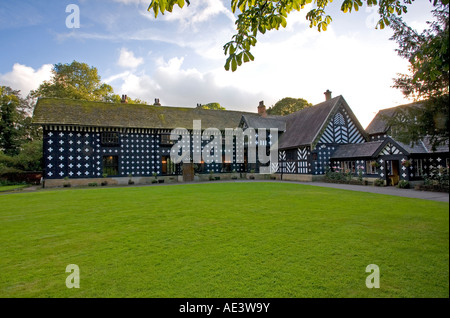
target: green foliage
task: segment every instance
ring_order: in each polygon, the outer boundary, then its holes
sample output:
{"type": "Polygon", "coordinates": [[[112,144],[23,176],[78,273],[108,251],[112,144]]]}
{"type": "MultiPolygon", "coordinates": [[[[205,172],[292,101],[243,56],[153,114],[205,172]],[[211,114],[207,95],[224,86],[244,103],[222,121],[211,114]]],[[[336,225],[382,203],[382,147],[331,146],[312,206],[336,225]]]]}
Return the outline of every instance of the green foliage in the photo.
{"type": "Polygon", "coordinates": [[[293,113],[307,107],[311,107],[313,105],[312,104],[301,98],[295,98],[287,97],[280,100],[272,107],[268,108],[267,113],[267,114],[272,115],[285,115],[293,113]]]}
{"type": "MultiPolygon", "coordinates": [[[[287,24],[287,18],[290,13],[294,11],[301,11],[307,4],[314,4],[314,7],[305,15],[310,24],[310,28],[316,28],[319,32],[327,30],[328,25],[332,22],[332,17],[325,11],[333,0],[231,0],[231,10],[233,14],[237,14],[236,27],[236,33],[229,42],[224,45],[224,52],[227,57],[225,65],[225,69],[234,71],[244,63],[254,60],[254,56],[250,53],[251,47],[256,46],[258,33],[263,34],[271,30],[277,30],[281,27],[285,28],[287,24]]],[[[381,29],[390,24],[390,18],[395,15],[399,16],[407,12],[407,6],[414,2],[411,0],[385,0],[381,1],[373,0],[342,0],[341,6],[340,10],[345,13],[349,13],[353,11],[358,11],[365,3],[368,7],[377,6],[380,19],[375,27],[381,29]]],[[[174,5],[184,8],[185,0],[152,0],[147,11],[153,11],[156,19],[160,11],[163,15],[165,11],[172,12],[174,5]]],[[[429,0],[435,5],[440,3],[448,4],[448,0],[429,0]]]]}
{"type": "Polygon", "coordinates": [[[340,183],[349,183],[352,179],[352,173],[349,171],[345,171],[342,169],[337,168],[336,171],[332,171],[328,168],[325,174],[325,181],[328,181],[340,183]]]}
{"type": "MultiPolygon", "coordinates": [[[[43,97],[62,98],[92,101],[99,101],[117,103],[121,103],[121,97],[113,92],[113,88],[109,85],[102,82],[99,74],[97,68],[81,62],[74,61],[70,64],[65,64],[59,63],[54,65],[52,72],[53,76],[49,81],[45,81],[35,90],[30,93],[30,96],[34,98],[43,97]]],[[[130,104],[147,104],[143,101],[138,99],[134,100],[128,97],[126,101],[130,104]]]]}
{"type": "Polygon", "coordinates": [[[25,99],[20,96],[20,91],[17,91],[5,86],[0,86],[0,151],[12,156],[17,155],[20,151],[21,144],[37,139],[41,139],[41,129],[31,124],[31,118],[30,116],[32,108],[31,103],[31,99],[25,99]]]}
{"type": "Polygon", "coordinates": [[[449,190],[449,172],[448,168],[444,167],[438,168],[436,167],[432,169],[431,170],[429,175],[424,175],[424,185],[429,187],[428,188],[430,189],[439,191],[444,190],[448,192],[449,190]]]}
{"type": "Polygon", "coordinates": [[[0,115],[1,119],[0,124],[0,174],[11,172],[32,171],[38,171],[42,169],[42,142],[41,129],[31,125],[31,118],[29,114],[31,109],[30,103],[30,99],[24,99],[20,96],[20,92],[13,90],[10,87],[0,86],[0,115]]]}
{"type": "Polygon", "coordinates": [[[23,171],[38,171],[42,170],[43,164],[43,145],[42,140],[38,139],[33,141],[23,144],[21,152],[15,157],[15,167],[23,171]]]}
{"type": "Polygon", "coordinates": [[[409,189],[410,187],[410,183],[406,180],[400,180],[397,186],[399,187],[397,188],[409,189]]]}
{"type": "Polygon", "coordinates": [[[214,102],[204,105],[200,105],[196,107],[202,109],[219,110],[224,110],[226,109],[219,104],[221,103],[214,102]]]}
{"type": "Polygon", "coordinates": [[[23,144],[21,150],[19,154],[13,156],[0,152],[0,174],[12,172],[35,171],[41,171],[43,166],[43,155],[42,157],[43,149],[42,140],[36,138],[36,140],[23,144]]]}
{"type": "Polygon", "coordinates": [[[381,178],[379,178],[374,181],[374,185],[377,186],[381,187],[385,185],[385,180],[381,178]]]}
{"type": "Polygon", "coordinates": [[[393,39],[399,44],[398,54],[408,60],[410,64],[410,74],[400,74],[394,81],[394,87],[402,90],[404,95],[417,101],[422,101],[420,107],[410,107],[399,110],[396,116],[386,118],[388,125],[395,128],[395,137],[405,143],[416,143],[428,135],[431,139],[431,143],[434,148],[449,141],[449,21],[449,9],[448,5],[442,5],[432,11],[436,21],[430,23],[430,28],[419,34],[400,19],[392,18],[391,26],[394,31],[393,39]]]}
{"type": "Polygon", "coordinates": [[[52,70],[53,77],[48,81],[46,81],[40,85],[38,89],[31,92],[30,95],[35,98],[40,97],[49,97],[60,98],[77,99],[93,101],[106,101],[111,102],[115,100],[112,87],[109,85],[101,82],[101,78],[98,74],[97,68],[88,66],[88,64],[74,61],[70,64],[63,64],[61,63],[55,64],[52,70]]]}

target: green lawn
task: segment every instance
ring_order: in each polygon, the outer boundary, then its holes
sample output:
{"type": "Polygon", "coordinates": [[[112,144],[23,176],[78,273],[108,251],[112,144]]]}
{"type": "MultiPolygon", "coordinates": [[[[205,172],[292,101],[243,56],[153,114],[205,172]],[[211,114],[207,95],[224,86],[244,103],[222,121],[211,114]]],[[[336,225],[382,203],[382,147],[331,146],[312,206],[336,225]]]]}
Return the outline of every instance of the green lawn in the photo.
{"type": "Polygon", "coordinates": [[[5,192],[17,190],[27,187],[29,186],[25,184],[26,185],[10,185],[0,186],[0,192],[5,192]]]}
{"type": "Polygon", "coordinates": [[[348,191],[294,184],[293,183],[218,183],[143,187],[54,190],[0,196],[0,297],[379,297],[449,297],[449,207],[448,203],[348,191]],[[381,277],[379,289],[368,289],[365,284],[366,276],[365,267],[370,264],[379,265],[381,277]],[[67,264],[77,264],[80,269],[80,289],[68,289],[65,284],[67,264]]]}

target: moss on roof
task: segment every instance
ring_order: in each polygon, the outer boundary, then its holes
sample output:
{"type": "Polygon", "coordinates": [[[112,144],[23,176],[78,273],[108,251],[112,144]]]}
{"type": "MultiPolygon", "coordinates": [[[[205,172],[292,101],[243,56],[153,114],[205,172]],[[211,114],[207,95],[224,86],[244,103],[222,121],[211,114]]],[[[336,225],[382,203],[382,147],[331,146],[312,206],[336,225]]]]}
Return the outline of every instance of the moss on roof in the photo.
{"type": "Polygon", "coordinates": [[[202,120],[202,128],[214,127],[222,130],[226,128],[237,128],[243,115],[258,116],[258,114],[247,112],[220,110],[216,110],[182,107],[159,106],[135,104],[111,103],[64,99],[52,98],[40,98],[36,105],[33,116],[33,123],[41,125],[70,125],[96,127],[144,128],[157,129],[192,128],[193,120],[202,120]]]}

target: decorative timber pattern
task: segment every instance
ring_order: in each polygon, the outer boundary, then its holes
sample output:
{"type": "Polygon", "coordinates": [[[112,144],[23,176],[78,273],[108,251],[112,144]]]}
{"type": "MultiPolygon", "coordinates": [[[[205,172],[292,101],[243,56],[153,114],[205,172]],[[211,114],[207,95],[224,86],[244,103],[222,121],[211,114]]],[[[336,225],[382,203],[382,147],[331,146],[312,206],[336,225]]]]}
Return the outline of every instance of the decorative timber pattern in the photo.
{"type": "Polygon", "coordinates": [[[396,146],[391,143],[387,143],[385,147],[381,150],[380,155],[395,155],[402,154],[402,153],[396,146]]]}
{"type": "Polygon", "coordinates": [[[345,109],[341,108],[334,116],[323,133],[318,143],[321,144],[330,144],[355,143],[361,143],[365,141],[364,137],[363,137],[345,109]]]}
{"type": "MultiPolygon", "coordinates": [[[[129,129],[120,130],[108,129],[74,129],[52,126],[46,126],[44,132],[44,153],[45,177],[50,179],[73,178],[101,178],[106,171],[105,166],[105,157],[116,158],[114,169],[114,174],[108,175],[112,177],[145,176],[175,174],[182,172],[176,169],[173,163],[171,169],[163,171],[163,165],[169,165],[172,144],[164,144],[161,140],[162,135],[167,135],[171,130],[129,129]],[[102,135],[105,131],[117,134],[117,143],[113,145],[106,145],[102,143],[102,135]]],[[[209,140],[203,140],[201,135],[191,134],[190,139],[191,148],[190,153],[191,158],[195,155],[201,156],[205,148],[212,149],[222,147],[222,163],[214,162],[205,162],[201,164],[200,173],[239,172],[244,172],[255,167],[246,166],[243,154],[237,154],[235,143],[232,149],[225,149],[224,142],[225,136],[222,135],[222,144],[212,136],[209,140]],[[224,162],[226,151],[233,161],[224,162]],[[198,146],[194,147],[194,138],[198,146]]],[[[267,133],[265,139],[257,137],[255,143],[264,146],[271,145],[271,135],[267,133]]],[[[179,142],[182,147],[187,147],[182,138],[179,142]]],[[[211,150],[212,155],[215,150],[211,150]]]]}

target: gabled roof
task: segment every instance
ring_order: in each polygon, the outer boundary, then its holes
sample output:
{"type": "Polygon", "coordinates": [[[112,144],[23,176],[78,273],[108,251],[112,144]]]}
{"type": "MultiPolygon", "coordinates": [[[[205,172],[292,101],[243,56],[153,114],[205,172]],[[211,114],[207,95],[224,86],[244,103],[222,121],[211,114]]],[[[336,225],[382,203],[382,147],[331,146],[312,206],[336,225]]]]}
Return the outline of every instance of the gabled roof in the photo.
{"type": "Polygon", "coordinates": [[[339,146],[339,147],[331,157],[333,159],[365,158],[373,158],[377,157],[385,152],[389,153],[396,154],[410,155],[414,149],[410,148],[405,149],[405,145],[400,143],[389,137],[383,140],[362,143],[354,144],[347,144],[339,146]]]}
{"type": "Polygon", "coordinates": [[[411,104],[406,104],[394,107],[383,109],[378,112],[374,118],[369,124],[366,129],[366,131],[369,135],[386,134],[390,128],[386,120],[386,118],[395,116],[398,112],[414,106],[421,106],[421,103],[409,103],[411,104]]]}
{"type": "MultiPolygon", "coordinates": [[[[432,153],[431,148],[427,149],[425,143],[421,142],[419,144],[412,146],[403,143],[396,140],[391,137],[388,137],[382,140],[355,144],[350,144],[340,145],[331,157],[333,159],[368,158],[374,158],[380,155],[385,146],[389,144],[395,147],[401,153],[405,155],[432,153]]],[[[448,144],[446,149],[445,147],[435,152],[448,152],[448,144]]]]}
{"type": "Polygon", "coordinates": [[[296,147],[300,145],[306,145],[312,143],[325,122],[342,97],[338,96],[329,100],[310,107],[305,108],[301,110],[283,117],[286,123],[286,132],[281,137],[279,141],[279,148],[282,149],[296,147]]]}
{"type": "Polygon", "coordinates": [[[272,116],[262,117],[257,114],[246,114],[242,116],[242,124],[245,124],[246,127],[251,127],[255,129],[262,128],[267,128],[265,129],[273,128],[277,128],[280,133],[286,131],[286,123],[282,116],[272,116]]]}
{"type": "Polygon", "coordinates": [[[338,96],[318,104],[314,106],[305,108],[282,118],[286,121],[286,132],[280,137],[279,146],[280,149],[292,148],[303,145],[311,145],[316,142],[332,118],[331,117],[341,106],[344,107],[354,122],[356,127],[366,139],[366,134],[364,130],[343,97],[340,95],[338,96]]]}
{"type": "Polygon", "coordinates": [[[192,129],[193,120],[201,120],[202,128],[214,127],[223,130],[226,128],[237,128],[243,115],[252,116],[257,115],[253,113],[237,111],[221,110],[210,110],[206,109],[145,105],[118,103],[95,102],[78,100],[51,98],[40,98],[36,105],[33,116],[33,123],[43,125],[72,125],[94,127],[146,128],[157,129],[168,129],[181,128],[192,129]]]}

